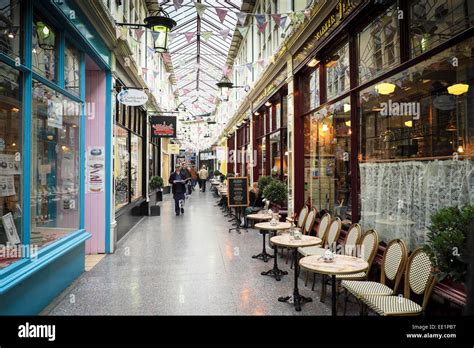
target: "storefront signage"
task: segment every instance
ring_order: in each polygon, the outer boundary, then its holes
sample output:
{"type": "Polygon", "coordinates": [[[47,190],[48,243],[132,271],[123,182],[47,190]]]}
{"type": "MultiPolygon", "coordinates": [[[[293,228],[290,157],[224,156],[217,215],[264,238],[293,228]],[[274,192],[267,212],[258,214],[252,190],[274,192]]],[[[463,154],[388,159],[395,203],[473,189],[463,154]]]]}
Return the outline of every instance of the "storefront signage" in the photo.
{"type": "Polygon", "coordinates": [[[314,34],[305,44],[293,58],[293,66],[296,68],[311,54],[315,47],[319,45],[319,41],[321,40],[341,24],[344,18],[356,8],[361,2],[361,0],[339,0],[337,4],[326,19],[316,29],[314,34]]]}
{"type": "Polygon", "coordinates": [[[87,179],[86,184],[88,193],[98,193],[104,191],[105,175],[105,147],[88,147],[86,160],[87,162],[87,179]]]}
{"type": "Polygon", "coordinates": [[[163,138],[176,138],[176,129],[177,121],[175,116],[151,116],[150,121],[152,131],[151,136],[152,139],[163,138]]]}
{"type": "Polygon", "coordinates": [[[287,76],[287,72],[286,67],[280,71],[272,80],[272,83],[265,87],[264,91],[260,94],[255,103],[256,103],[258,107],[259,105],[260,104],[272,95],[281,84],[286,80],[287,76]]]}
{"type": "Polygon", "coordinates": [[[173,154],[175,155],[180,153],[180,149],[179,144],[168,144],[168,154],[173,154]]]}
{"type": "Polygon", "coordinates": [[[248,181],[248,177],[236,177],[227,179],[228,189],[228,207],[245,207],[249,206],[249,198],[248,181]]]}
{"type": "Polygon", "coordinates": [[[125,89],[118,93],[117,95],[117,99],[121,104],[129,106],[140,106],[145,104],[148,100],[148,96],[144,91],[137,89],[125,89]]]}

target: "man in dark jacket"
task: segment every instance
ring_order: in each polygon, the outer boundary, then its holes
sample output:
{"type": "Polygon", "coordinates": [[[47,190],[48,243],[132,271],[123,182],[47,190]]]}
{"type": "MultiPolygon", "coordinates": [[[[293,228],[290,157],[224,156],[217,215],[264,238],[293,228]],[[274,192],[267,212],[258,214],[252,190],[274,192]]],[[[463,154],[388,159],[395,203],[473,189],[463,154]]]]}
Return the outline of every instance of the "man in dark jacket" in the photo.
{"type": "Polygon", "coordinates": [[[184,207],[183,207],[185,200],[186,186],[186,182],[190,179],[184,171],[182,171],[181,167],[177,164],[175,171],[170,175],[169,182],[172,186],[172,191],[175,202],[175,208],[176,216],[179,216],[180,214],[184,214],[184,207]]]}

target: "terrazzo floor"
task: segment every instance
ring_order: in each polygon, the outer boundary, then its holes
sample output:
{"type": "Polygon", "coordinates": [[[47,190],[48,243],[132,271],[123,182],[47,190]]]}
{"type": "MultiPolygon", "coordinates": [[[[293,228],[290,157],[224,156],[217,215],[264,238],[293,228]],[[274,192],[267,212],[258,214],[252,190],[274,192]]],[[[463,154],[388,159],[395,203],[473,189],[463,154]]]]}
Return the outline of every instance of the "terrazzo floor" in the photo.
{"type": "MultiPolygon", "coordinates": [[[[161,205],[161,216],[145,218],[121,240],[115,253],[105,257],[90,271],[86,272],[43,311],[42,315],[330,315],[330,286],[325,304],[319,301],[319,276],[317,280],[315,291],[311,290],[312,275],[308,286],[304,286],[304,272],[299,282],[301,295],[312,297],[313,302],[303,304],[301,312],[296,312],[292,304],[278,302],[278,297],[291,294],[293,290],[293,271],[283,258],[279,258],[279,267],[290,272],[281,281],[259,274],[273,267],[273,259],[267,263],[250,257],[261,252],[263,237],[253,228],[241,234],[227,232],[230,224],[220,209],[215,207],[216,197],[210,192],[202,193],[196,190],[186,202],[184,214],[176,218],[171,195],[166,195],[161,205]]],[[[358,314],[358,306],[350,303],[347,314],[358,314]]],[[[271,248],[267,247],[268,252],[274,254],[271,248]]]]}

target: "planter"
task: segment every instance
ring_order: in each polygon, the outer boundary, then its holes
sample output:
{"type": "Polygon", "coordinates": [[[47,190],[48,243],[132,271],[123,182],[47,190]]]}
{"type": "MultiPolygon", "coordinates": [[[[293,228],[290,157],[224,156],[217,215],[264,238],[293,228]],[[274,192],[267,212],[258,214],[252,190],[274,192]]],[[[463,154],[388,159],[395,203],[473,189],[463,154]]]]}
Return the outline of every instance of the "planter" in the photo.
{"type": "Polygon", "coordinates": [[[159,202],[163,201],[163,192],[162,190],[158,190],[157,192],[156,190],[156,201],[159,202]]]}
{"type": "Polygon", "coordinates": [[[160,216],[161,212],[160,206],[158,205],[153,205],[155,206],[150,206],[149,209],[149,216],[160,216]]]}
{"type": "Polygon", "coordinates": [[[288,209],[286,205],[280,205],[275,203],[271,203],[270,206],[270,208],[274,211],[278,211],[281,217],[280,219],[281,221],[285,221],[288,214],[288,209]]]}

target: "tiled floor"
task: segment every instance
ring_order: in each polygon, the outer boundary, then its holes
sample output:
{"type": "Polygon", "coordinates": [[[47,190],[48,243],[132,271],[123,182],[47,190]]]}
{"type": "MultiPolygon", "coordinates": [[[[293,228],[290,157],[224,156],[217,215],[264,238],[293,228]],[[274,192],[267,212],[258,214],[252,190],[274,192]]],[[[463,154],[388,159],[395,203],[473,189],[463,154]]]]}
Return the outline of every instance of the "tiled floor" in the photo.
{"type": "MultiPolygon", "coordinates": [[[[259,273],[272,267],[272,259],[267,263],[250,257],[261,252],[262,244],[261,235],[255,230],[240,234],[228,231],[229,225],[228,220],[218,208],[214,207],[216,200],[210,192],[203,193],[196,191],[186,203],[184,216],[175,217],[170,195],[165,196],[160,217],[147,217],[121,241],[115,254],[106,256],[90,271],[86,272],[53,303],[43,314],[60,315],[268,315],[330,315],[330,291],[328,287],[328,298],[324,304],[319,301],[319,286],[314,292],[300,280],[301,295],[313,297],[313,302],[304,304],[301,312],[296,312],[291,304],[277,302],[277,298],[293,292],[293,273],[283,259],[279,259],[281,268],[289,271],[289,276],[284,276],[280,282],[259,273]]],[[[349,305],[350,313],[357,313],[357,306],[349,305]]]]}

